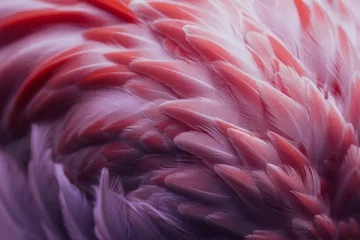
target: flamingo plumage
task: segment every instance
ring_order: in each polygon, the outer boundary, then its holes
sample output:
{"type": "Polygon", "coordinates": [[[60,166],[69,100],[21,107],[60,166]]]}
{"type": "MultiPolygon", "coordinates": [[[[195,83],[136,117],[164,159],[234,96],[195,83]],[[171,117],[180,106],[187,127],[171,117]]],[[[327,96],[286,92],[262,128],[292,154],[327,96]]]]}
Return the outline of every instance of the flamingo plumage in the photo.
{"type": "Polygon", "coordinates": [[[0,7],[0,230],[2,239],[151,240],[173,239],[196,240],[244,239],[251,240],[360,239],[360,153],[359,148],[360,124],[360,40],[360,3],[354,0],[20,0],[1,0],[0,7]]]}

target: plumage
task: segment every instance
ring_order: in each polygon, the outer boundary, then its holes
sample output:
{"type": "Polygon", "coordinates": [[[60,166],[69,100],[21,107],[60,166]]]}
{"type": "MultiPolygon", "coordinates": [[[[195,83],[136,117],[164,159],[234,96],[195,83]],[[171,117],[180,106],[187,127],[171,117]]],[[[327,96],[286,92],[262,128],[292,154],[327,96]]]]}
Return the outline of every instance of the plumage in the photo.
{"type": "Polygon", "coordinates": [[[0,4],[0,232],[2,239],[94,239],[151,240],[160,239],[203,240],[242,239],[249,240],[339,240],[360,239],[360,152],[359,148],[360,80],[359,70],[360,4],[354,0],[66,0],[3,0],[0,4]]]}

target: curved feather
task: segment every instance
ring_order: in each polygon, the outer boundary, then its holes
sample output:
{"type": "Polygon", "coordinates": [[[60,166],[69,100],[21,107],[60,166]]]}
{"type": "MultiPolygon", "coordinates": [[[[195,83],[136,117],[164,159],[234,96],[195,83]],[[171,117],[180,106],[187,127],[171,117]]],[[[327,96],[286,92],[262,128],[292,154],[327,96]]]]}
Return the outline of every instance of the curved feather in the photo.
{"type": "Polygon", "coordinates": [[[56,178],[59,184],[59,195],[61,210],[64,220],[64,224],[69,233],[71,239],[75,240],[96,239],[94,229],[94,224],[92,216],[92,208],[90,204],[86,198],[76,187],[71,185],[71,184],[65,175],[61,166],[56,164],[54,172],[55,171],[56,178]]]}

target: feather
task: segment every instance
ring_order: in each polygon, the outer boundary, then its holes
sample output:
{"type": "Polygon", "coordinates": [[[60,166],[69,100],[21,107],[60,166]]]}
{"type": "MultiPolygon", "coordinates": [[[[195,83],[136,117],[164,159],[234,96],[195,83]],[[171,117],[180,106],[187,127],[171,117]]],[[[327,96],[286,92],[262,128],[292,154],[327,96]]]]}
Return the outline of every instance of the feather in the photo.
{"type": "Polygon", "coordinates": [[[198,130],[207,131],[206,127],[209,125],[214,125],[214,121],[215,117],[228,122],[233,123],[241,123],[241,115],[236,113],[234,118],[233,110],[236,110],[231,106],[226,106],[223,104],[213,100],[209,99],[197,99],[191,100],[179,100],[169,101],[164,103],[160,105],[160,110],[166,114],[172,117],[177,119],[191,127],[198,130]]]}
{"type": "Polygon", "coordinates": [[[284,138],[272,132],[269,132],[268,134],[274,145],[279,155],[283,164],[288,165],[296,169],[301,170],[301,168],[309,164],[307,158],[296,148],[287,140],[284,138]]]}
{"type": "Polygon", "coordinates": [[[227,132],[230,140],[240,156],[241,156],[245,164],[244,165],[250,166],[256,169],[264,169],[267,163],[277,164],[281,163],[278,154],[273,146],[258,138],[250,135],[242,131],[237,130],[233,128],[229,128],[227,132]]]}
{"type": "Polygon", "coordinates": [[[283,133],[287,136],[299,143],[303,143],[305,147],[309,148],[310,134],[308,126],[310,125],[308,114],[304,107],[285,95],[266,84],[259,84],[261,98],[266,109],[266,114],[269,121],[277,130],[283,133]]]}
{"type": "Polygon", "coordinates": [[[316,197],[298,192],[292,192],[293,195],[297,202],[297,204],[299,208],[304,214],[305,216],[309,215],[312,217],[313,217],[317,214],[323,213],[325,209],[325,207],[321,201],[316,197]]]}
{"type": "Polygon", "coordinates": [[[301,177],[298,172],[296,172],[293,168],[286,166],[277,166],[270,164],[268,164],[266,168],[266,172],[269,177],[269,178],[274,185],[282,192],[284,196],[288,195],[290,191],[295,191],[304,192],[305,190],[302,181],[301,177]]]}
{"type": "Polygon", "coordinates": [[[300,21],[302,26],[304,30],[307,30],[311,24],[311,14],[310,9],[303,0],[294,0],[295,6],[296,6],[300,21]]]}
{"type": "Polygon", "coordinates": [[[82,78],[77,82],[77,86],[84,89],[90,89],[102,87],[113,86],[120,86],[124,84],[129,80],[136,77],[136,74],[131,71],[126,67],[120,66],[118,66],[114,65],[116,66],[102,67],[97,70],[92,71],[91,73],[87,74],[87,76],[82,78]]]}
{"type": "Polygon", "coordinates": [[[244,118],[251,121],[251,125],[255,125],[255,128],[259,128],[263,127],[264,123],[264,110],[261,104],[261,99],[258,90],[257,83],[258,81],[241,70],[235,67],[230,64],[220,61],[212,62],[212,65],[215,70],[223,79],[227,84],[231,86],[231,92],[233,90],[236,101],[238,109],[241,113],[244,118]]]}
{"type": "Polygon", "coordinates": [[[138,96],[150,101],[162,99],[167,100],[174,100],[176,99],[175,94],[168,89],[166,87],[159,83],[154,81],[147,81],[144,79],[140,79],[142,80],[132,80],[127,82],[124,86],[125,89],[136,96],[138,96]]]}
{"type": "Polygon", "coordinates": [[[82,44],[82,45],[75,47],[56,55],[51,57],[38,66],[32,72],[24,81],[17,93],[14,100],[11,105],[9,112],[8,120],[8,124],[12,129],[12,126],[17,121],[14,121],[32,98],[47,82],[52,75],[55,69],[61,66],[67,61],[78,56],[90,51],[89,48],[90,48],[89,44],[82,44]]]}
{"type": "Polygon", "coordinates": [[[135,71],[139,72],[152,78],[156,80],[170,88],[175,92],[181,96],[185,97],[200,96],[208,96],[212,93],[214,89],[208,81],[206,77],[206,73],[202,74],[194,71],[196,69],[190,68],[190,64],[175,60],[171,61],[164,61],[142,60],[137,60],[130,63],[130,68],[135,71]]]}
{"type": "Polygon", "coordinates": [[[107,44],[112,44],[117,46],[119,45],[129,49],[134,48],[145,45],[151,46],[155,46],[154,42],[145,37],[140,36],[137,33],[136,28],[131,28],[129,29],[125,27],[101,27],[99,28],[93,28],[83,33],[84,37],[89,40],[98,41],[107,44]]]}
{"type": "Polygon", "coordinates": [[[206,222],[211,225],[220,229],[222,229],[230,233],[235,234],[235,236],[242,237],[244,236],[246,232],[252,231],[256,229],[256,224],[252,222],[252,221],[242,217],[242,216],[235,213],[232,213],[219,211],[209,215],[205,218],[206,222]],[[235,227],[237,223],[242,223],[237,227],[235,227]]]}
{"type": "Polygon", "coordinates": [[[31,141],[32,147],[32,159],[29,164],[29,168],[28,172],[30,189],[34,197],[35,205],[39,209],[39,213],[41,217],[42,224],[46,227],[47,235],[51,235],[56,239],[68,239],[67,233],[63,224],[63,217],[60,209],[59,190],[59,186],[55,176],[54,167],[51,156],[51,149],[46,148],[48,139],[47,140],[48,129],[34,125],[32,129],[32,137],[31,141]]]}
{"type": "Polygon", "coordinates": [[[270,35],[267,35],[268,39],[271,45],[276,56],[281,62],[290,67],[294,68],[294,69],[301,77],[304,76],[310,76],[310,74],[308,71],[298,59],[275,37],[270,35]]]}
{"type": "Polygon", "coordinates": [[[324,239],[334,240],[337,239],[338,231],[337,233],[337,228],[332,220],[328,216],[324,215],[316,215],[314,219],[316,229],[319,236],[324,239]]]}
{"type": "Polygon", "coordinates": [[[275,226],[279,224],[281,225],[286,218],[291,218],[293,214],[293,210],[286,201],[285,196],[279,193],[279,190],[275,183],[272,182],[272,181],[266,173],[262,171],[253,171],[251,174],[256,185],[260,191],[263,197],[266,202],[266,207],[267,205],[270,215],[268,220],[273,219],[275,226]]]}
{"type": "Polygon", "coordinates": [[[315,240],[317,238],[317,234],[314,226],[312,222],[297,218],[296,218],[292,220],[292,230],[297,238],[302,239],[313,239],[315,240]]]}
{"type": "Polygon", "coordinates": [[[0,227],[0,235],[7,239],[26,239],[24,238],[31,239],[39,239],[40,236],[31,236],[31,234],[27,234],[23,232],[27,230],[22,229],[19,225],[16,225],[7,212],[9,209],[6,210],[4,205],[0,202],[0,222],[2,223],[0,227]]]}
{"type": "Polygon", "coordinates": [[[121,19],[130,22],[137,23],[141,21],[137,18],[137,17],[132,11],[132,10],[127,7],[123,2],[119,1],[113,2],[112,0],[111,2],[104,0],[91,0],[90,3],[110,12],[121,19]]]}
{"type": "Polygon", "coordinates": [[[65,175],[61,166],[56,164],[55,169],[55,173],[57,180],[59,184],[59,195],[61,210],[64,220],[64,224],[69,233],[71,239],[76,240],[87,240],[96,239],[94,231],[94,224],[92,216],[92,208],[90,204],[85,197],[76,187],[71,184],[65,175]]]}
{"type": "Polygon", "coordinates": [[[283,234],[279,233],[280,232],[271,231],[259,230],[255,230],[251,235],[247,235],[245,238],[245,240],[284,240],[287,238],[284,238],[283,234]]]}
{"type": "Polygon", "coordinates": [[[145,210],[138,203],[128,201],[124,195],[120,182],[111,183],[108,170],[104,169],[101,174],[100,185],[96,190],[96,203],[94,212],[95,224],[95,229],[97,236],[101,239],[111,240],[112,239],[127,239],[131,240],[142,239],[146,240],[157,239],[164,239],[150,220],[145,210]]]}
{"type": "Polygon", "coordinates": [[[219,163],[223,163],[231,165],[239,165],[239,161],[236,155],[235,155],[224,146],[209,136],[200,132],[193,131],[191,132],[186,132],[179,135],[174,139],[175,144],[182,149],[191,153],[203,160],[210,168],[215,164],[219,163]]]}
{"type": "Polygon", "coordinates": [[[23,172],[20,171],[15,164],[15,160],[1,150],[0,153],[0,175],[2,179],[0,182],[0,209],[4,215],[0,218],[8,219],[4,222],[4,228],[8,223],[10,228],[8,229],[1,228],[1,230],[6,230],[10,236],[17,233],[9,232],[12,230],[17,230],[20,236],[34,240],[37,239],[46,239],[41,223],[39,219],[37,209],[33,206],[36,206],[31,192],[29,188],[29,184],[23,172]]]}
{"type": "MultiPolygon", "coordinates": [[[[359,103],[360,101],[359,97],[360,95],[360,74],[356,73],[353,78],[351,82],[350,91],[349,89],[349,94],[345,103],[345,107],[346,115],[347,120],[350,121],[355,129],[359,129],[359,125],[360,121],[359,117],[360,107],[359,103]]],[[[358,130],[357,135],[359,139],[360,134],[358,130]]]]}
{"type": "Polygon", "coordinates": [[[229,188],[221,181],[217,178],[217,175],[205,168],[193,168],[188,170],[174,173],[169,175],[165,178],[165,183],[168,187],[177,191],[182,192],[192,198],[197,198],[201,200],[205,200],[216,203],[227,202],[234,197],[230,188],[229,188]]]}
{"type": "Polygon", "coordinates": [[[319,165],[322,160],[325,156],[328,149],[326,144],[328,132],[327,119],[328,115],[327,114],[327,110],[326,102],[323,96],[317,87],[312,83],[308,82],[306,90],[305,89],[306,95],[306,107],[309,114],[309,119],[312,124],[312,145],[317,147],[309,148],[307,149],[309,157],[312,161],[313,166],[319,165]]]}
{"type": "Polygon", "coordinates": [[[184,26],[189,24],[192,22],[182,20],[166,19],[161,19],[157,20],[152,23],[152,27],[158,32],[167,37],[173,41],[185,51],[187,52],[191,52],[191,45],[187,42],[186,37],[186,35],[183,29],[184,26]]]}
{"type": "Polygon", "coordinates": [[[242,169],[222,164],[215,165],[215,170],[226,183],[230,185],[238,195],[245,205],[244,207],[251,210],[251,212],[260,215],[264,210],[264,203],[263,198],[250,173],[242,169]]]}
{"type": "Polygon", "coordinates": [[[170,18],[182,20],[187,20],[191,21],[192,20],[194,21],[199,12],[197,8],[190,6],[192,5],[187,5],[179,3],[172,2],[152,1],[153,2],[149,2],[149,5],[156,10],[166,16],[170,18]]]}

